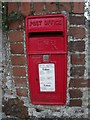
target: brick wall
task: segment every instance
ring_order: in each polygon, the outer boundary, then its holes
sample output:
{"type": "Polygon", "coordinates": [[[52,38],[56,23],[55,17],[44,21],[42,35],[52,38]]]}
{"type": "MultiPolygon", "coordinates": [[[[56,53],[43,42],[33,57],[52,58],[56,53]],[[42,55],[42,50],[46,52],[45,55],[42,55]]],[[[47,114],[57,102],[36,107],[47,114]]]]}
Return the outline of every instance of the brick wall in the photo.
{"type": "MultiPolygon", "coordinates": [[[[11,72],[10,72],[12,83],[11,83],[13,87],[9,88],[11,87],[9,86],[7,91],[11,90],[15,93],[13,94],[12,92],[8,92],[8,96],[5,96],[6,92],[4,88],[3,99],[3,104],[7,106],[7,105],[11,99],[12,101],[17,98],[22,102],[23,101],[24,106],[27,107],[28,111],[28,115],[27,116],[31,116],[39,118],[43,117],[44,118],[54,118],[52,117],[61,118],[88,118],[88,84],[89,81],[87,71],[87,64],[88,60],[87,55],[87,50],[88,40],[86,36],[87,36],[87,30],[85,22],[84,11],[84,3],[74,2],[70,3],[66,2],[62,3],[58,2],[48,2],[44,3],[44,2],[39,3],[17,2],[19,3],[13,2],[8,2],[8,14],[11,14],[12,11],[24,16],[22,18],[17,20],[18,21],[11,20],[13,21],[9,21],[9,29],[7,33],[7,40],[9,51],[8,55],[9,55],[10,68],[11,72]],[[28,82],[27,66],[26,51],[26,40],[25,35],[26,37],[25,28],[25,17],[28,15],[52,14],[57,14],[55,13],[63,13],[67,16],[68,30],[68,64],[67,93],[67,101],[65,106],[50,106],[36,105],[32,105],[30,101],[30,94],[28,82]],[[12,99],[10,98],[11,94],[13,96],[12,99]],[[4,98],[7,97],[7,102],[4,98]]],[[[28,119],[28,117],[26,119],[24,115],[23,119],[22,117],[19,110],[19,115],[12,112],[8,112],[4,105],[3,109],[3,113],[4,112],[8,115],[15,116],[21,118],[24,120],[28,119]]],[[[14,106],[9,104],[10,106],[8,107],[14,106]]],[[[23,110],[21,113],[23,114],[23,110]]]]}
{"type": "Polygon", "coordinates": [[[90,76],[90,19],[88,22],[88,28],[89,26],[88,31],[88,47],[89,45],[88,50],[88,57],[89,61],[88,59],[89,63],[88,65],[89,69],[88,67],[89,71],[89,78],[90,76]]]}

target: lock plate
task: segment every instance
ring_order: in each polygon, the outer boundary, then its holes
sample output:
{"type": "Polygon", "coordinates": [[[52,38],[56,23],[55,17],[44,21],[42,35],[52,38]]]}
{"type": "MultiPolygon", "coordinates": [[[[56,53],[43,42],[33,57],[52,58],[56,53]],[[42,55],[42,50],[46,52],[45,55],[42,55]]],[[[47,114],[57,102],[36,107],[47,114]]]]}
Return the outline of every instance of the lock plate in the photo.
{"type": "Polygon", "coordinates": [[[49,61],[49,55],[43,55],[43,61],[45,62],[49,61]]]}

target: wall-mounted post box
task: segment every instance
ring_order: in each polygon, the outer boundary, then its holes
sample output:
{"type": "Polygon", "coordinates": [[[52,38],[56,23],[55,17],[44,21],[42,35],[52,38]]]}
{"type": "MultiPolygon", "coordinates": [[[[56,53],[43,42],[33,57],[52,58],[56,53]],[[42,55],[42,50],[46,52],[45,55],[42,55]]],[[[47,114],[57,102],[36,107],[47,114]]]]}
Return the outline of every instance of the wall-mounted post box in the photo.
{"type": "Polygon", "coordinates": [[[56,14],[58,15],[52,15],[34,16],[28,16],[26,19],[26,47],[27,51],[28,67],[28,74],[29,80],[30,92],[31,100],[33,104],[48,104],[52,105],[56,104],[61,104],[61,105],[65,104],[66,98],[66,88],[67,70],[67,38],[66,18],[65,16],[61,14],[56,14]]]}

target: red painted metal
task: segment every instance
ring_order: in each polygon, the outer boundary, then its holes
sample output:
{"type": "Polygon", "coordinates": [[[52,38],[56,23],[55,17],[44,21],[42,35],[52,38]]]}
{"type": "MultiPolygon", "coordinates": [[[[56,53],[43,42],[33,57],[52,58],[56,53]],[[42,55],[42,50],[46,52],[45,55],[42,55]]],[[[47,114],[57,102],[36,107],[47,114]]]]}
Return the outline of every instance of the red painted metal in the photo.
{"type": "MultiPolygon", "coordinates": [[[[38,104],[59,105],[57,104],[64,105],[66,102],[66,95],[67,77],[67,31],[66,18],[64,15],[60,14],[55,14],[57,15],[52,15],[34,16],[30,16],[26,17],[26,46],[28,65],[28,73],[30,90],[30,94],[31,100],[33,104],[38,104]],[[47,65],[47,64],[51,66],[53,63],[54,67],[54,75],[52,74],[53,77],[55,74],[55,83],[53,82],[55,89],[54,87],[51,91],[46,88],[47,90],[45,91],[41,90],[40,85],[40,76],[39,65],[47,65]],[[45,59],[43,58],[46,57],[45,59]]],[[[49,84],[45,84],[48,86],[52,86],[51,83],[49,84]]],[[[52,81],[52,77],[50,80],[52,81]]],[[[42,77],[43,73],[41,76],[42,77]]],[[[45,75],[44,77],[46,77],[45,75]]],[[[50,75],[49,77],[51,77],[50,75]]]]}

